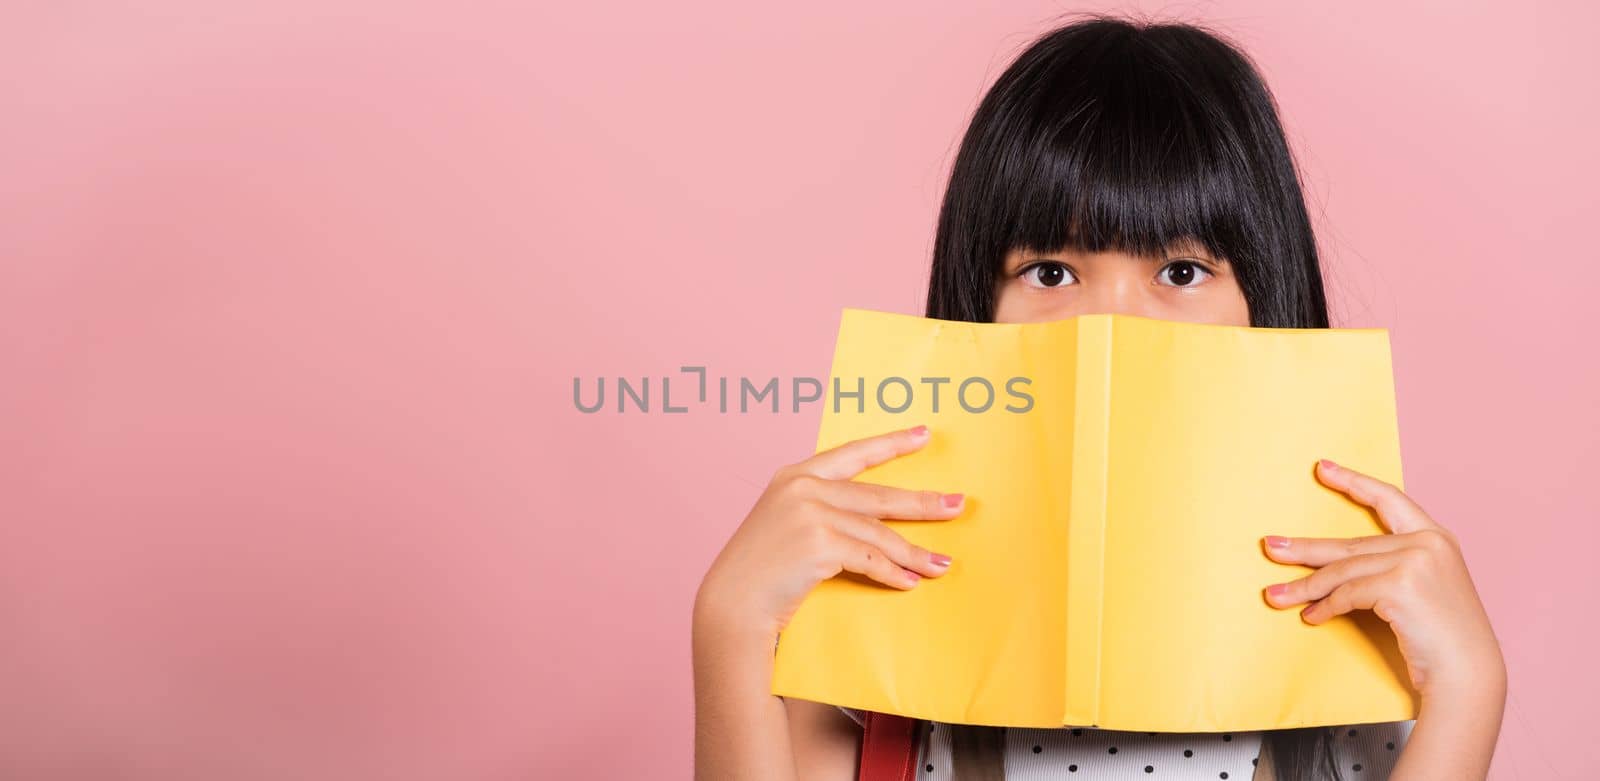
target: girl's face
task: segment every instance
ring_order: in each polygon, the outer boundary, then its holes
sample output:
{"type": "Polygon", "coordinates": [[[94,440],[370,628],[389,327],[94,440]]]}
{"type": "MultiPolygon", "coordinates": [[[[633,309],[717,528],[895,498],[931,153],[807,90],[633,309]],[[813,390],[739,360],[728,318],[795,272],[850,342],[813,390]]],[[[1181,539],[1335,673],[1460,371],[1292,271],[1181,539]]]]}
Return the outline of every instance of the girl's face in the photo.
{"type": "Polygon", "coordinates": [[[1057,320],[1085,314],[1112,313],[1175,321],[1242,326],[1249,326],[1248,306],[1229,263],[1210,257],[1200,246],[1186,243],[1175,245],[1161,258],[1140,257],[1116,252],[1082,253],[1071,250],[1047,254],[1013,250],[1006,258],[1004,271],[997,283],[994,322],[1015,323],[1057,320]]]}

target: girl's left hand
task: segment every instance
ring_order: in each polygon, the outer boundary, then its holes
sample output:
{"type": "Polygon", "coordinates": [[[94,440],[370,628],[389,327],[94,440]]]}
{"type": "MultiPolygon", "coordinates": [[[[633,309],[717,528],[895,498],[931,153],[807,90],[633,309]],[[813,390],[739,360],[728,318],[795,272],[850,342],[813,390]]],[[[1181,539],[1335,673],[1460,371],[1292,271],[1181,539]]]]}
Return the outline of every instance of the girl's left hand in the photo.
{"type": "Polygon", "coordinates": [[[1425,700],[1432,698],[1464,702],[1494,697],[1496,687],[1503,694],[1505,674],[1502,654],[1454,536],[1434,521],[1399,488],[1323,459],[1316,469],[1318,480],[1375,511],[1389,534],[1349,539],[1265,537],[1265,550],[1272,561],[1316,567],[1315,571],[1299,579],[1265,588],[1266,601],[1279,609],[1311,602],[1301,613],[1303,620],[1315,625],[1356,609],[1370,609],[1391,626],[1397,637],[1412,683],[1425,700]]]}

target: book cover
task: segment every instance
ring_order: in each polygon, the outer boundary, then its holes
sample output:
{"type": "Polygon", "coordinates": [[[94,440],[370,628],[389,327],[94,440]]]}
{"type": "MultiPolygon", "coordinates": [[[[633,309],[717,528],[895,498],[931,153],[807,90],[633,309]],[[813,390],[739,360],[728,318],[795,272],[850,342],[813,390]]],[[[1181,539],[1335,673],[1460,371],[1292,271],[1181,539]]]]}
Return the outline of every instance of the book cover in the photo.
{"type": "Polygon", "coordinates": [[[863,472],[857,480],[905,488],[967,493],[967,511],[949,521],[886,521],[911,542],[953,556],[951,571],[901,592],[846,573],[818,585],[779,636],[772,689],[778,695],[950,723],[1029,727],[1082,726],[1160,732],[1242,731],[1415,719],[1417,702],[1391,629],[1365,610],[1314,627],[1262,600],[1264,586],[1302,576],[1309,568],[1271,562],[1260,550],[1263,535],[1354,537],[1384,533],[1372,512],[1316,482],[1312,468],[1324,457],[1400,486],[1402,482],[1389,343],[1382,329],[1268,329],[1180,323],[1120,315],[1089,315],[1041,324],[968,323],[851,309],[842,316],[817,449],[922,423],[934,433],[924,449],[863,472]]]}

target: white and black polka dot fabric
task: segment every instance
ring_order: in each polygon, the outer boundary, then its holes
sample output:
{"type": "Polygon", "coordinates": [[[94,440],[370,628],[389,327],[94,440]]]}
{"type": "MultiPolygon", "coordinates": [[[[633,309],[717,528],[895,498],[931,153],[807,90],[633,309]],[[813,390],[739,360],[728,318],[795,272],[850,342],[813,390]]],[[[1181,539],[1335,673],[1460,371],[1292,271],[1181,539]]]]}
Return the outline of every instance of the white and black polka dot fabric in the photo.
{"type": "MultiPolygon", "coordinates": [[[[1005,768],[1007,781],[1034,781],[1080,779],[1097,781],[1194,779],[1250,781],[1262,749],[1262,733],[1157,733],[1116,731],[1085,728],[1044,729],[1010,728],[1005,731],[1005,768]]],[[[1352,781],[1387,778],[1415,722],[1409,721],[1336,728],[1332,751],[1343,778],[1352,781]]],[[[948,781],[951,777],[950,727],[933,722],[919,757],[918,781],[948,781]]],[[[845,707],[845,712],[860,724],[863,713],[845,707]]]]}

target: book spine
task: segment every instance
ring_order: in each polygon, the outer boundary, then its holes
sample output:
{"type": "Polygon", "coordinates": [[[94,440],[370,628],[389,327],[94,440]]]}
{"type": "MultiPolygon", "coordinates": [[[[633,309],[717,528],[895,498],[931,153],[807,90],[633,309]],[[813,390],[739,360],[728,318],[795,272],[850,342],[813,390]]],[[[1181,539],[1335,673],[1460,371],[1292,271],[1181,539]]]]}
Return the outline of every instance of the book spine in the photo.
{"type": "Polygon", "coordinates": [[[1112,321],[1110,315],[1086,315],[1078,318],[1078,327],[1070,501],[1067,519],[1067,578],[1064,725],[1097,726],[1099,718],[1104,551],[1106,512],[1112,342],[1112,321]]]}

